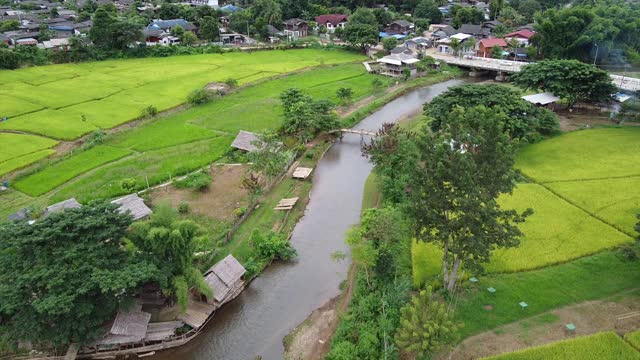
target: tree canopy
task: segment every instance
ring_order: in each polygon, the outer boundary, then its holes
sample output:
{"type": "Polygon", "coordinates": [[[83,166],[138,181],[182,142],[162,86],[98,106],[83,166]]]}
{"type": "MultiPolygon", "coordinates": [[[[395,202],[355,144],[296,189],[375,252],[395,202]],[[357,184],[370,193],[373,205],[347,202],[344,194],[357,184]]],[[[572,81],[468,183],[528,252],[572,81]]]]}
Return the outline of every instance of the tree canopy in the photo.
{"type": "Polygon", "coordinates": [[[26,222],[14,222],[0,226],[0,314],[9,334],[14,340],[29,341],[35,344],[65,345],[74,342],[86,345],[100,335],[104,323],[111,318],[120,306],[125,305],[138,285],[154,280],[159,275],[157,267],[147,262],[134,260],[132,256],[122,248],[122,240],[132,220],[130,216],[118,213],[114,204],[97,203],[77,209],[70,209],[60,213],[54,213],[30,225],[26,222]]]}
{"type": "Polygon", "coordinates": [[[535,141],[542,135],[549,135],[555,132],[559,127],[557,117],[553,112],[537,107],[522,99],[518,91],[501,85],[488,85],[469,84],[455,87],[440,95],[424,106],[424,113],[431,119],[430,126],[433,131],[439,131],[444,127],[452,108],[459,107],[470,109],[481,104],[490,108],[499,107],[507,116],[501,125],[510,138],[525,141],[535,141]]]}
{"type": "Polygon", "coordinates": [[[571,106],[579,101],[590,102],[605,102],[611,100],[611,95],[617,91],[608,73],[592,65],[575,60],[548,60],[525,66],[520,72],[511,77],[512,82],[520,87],[548,91],[559,97],[567,100],[571,106]]]}
{"type": "Polygon", "coordinates": [[[516,247],[522,234],[515,224],[524,221],[530,210],[523,213],[502,209],[497,200],[501,194],[510,193],[515,185],[517,174],[513,167],[515,160],[515,148],[504,128],[509,116],[499,104],[490,108],[479,106],[465,108],[453,106],[437,132],[424,132],[418,135],[416,141],[420,158],[410,172],[408,210],[416,224],[415,235],[419,240],[438,244],[444,253],[442,265],[443,273],[443,282],[450,291],[453,287],[462,262],[466,270],[479,271],[490,258],[492,250],[498,247],[516,247]]]}
{"type": "Polygon", "coordinates": [[[194,288],[208,297],[213,297],[213,291],[204,281],[203,275],[194,265],[194,252],[198,241],[206,241],[202,228],[192,221],[188,220],[178,220],[176,211],[167,204],[162,204],[155,207],[154,213],[149,221],[137,222],[131,226],[131,230],[127,237],[134,247],[133,251],[140,254],[149,262],[155,264],[161,271],[161,275],[157,279],[165,294],[175,298],[182,311],[186,310],[190,288],[194,288]]]}
{"type": "Polygon", "coordinates": [[[285,120],[281,129],[284,134],[295,136],[303,141],[309,141],[317,132],[331,130],[337,128],[339,124],[337,117],[333,110],[333,104],[327,100],[321,99],[317,100],[306,94],[299,89],[295,88],[291,88],[282,92],[280,96],[283,106],[285,120]]]}

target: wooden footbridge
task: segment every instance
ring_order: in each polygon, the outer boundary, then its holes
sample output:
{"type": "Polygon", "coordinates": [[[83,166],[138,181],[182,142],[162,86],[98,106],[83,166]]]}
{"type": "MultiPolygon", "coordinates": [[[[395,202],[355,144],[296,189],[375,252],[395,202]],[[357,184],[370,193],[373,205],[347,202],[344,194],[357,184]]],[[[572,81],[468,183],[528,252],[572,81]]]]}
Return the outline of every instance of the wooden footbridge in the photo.
{"type": "Polygon", "coordinates": [[[377,133],[372,131],[357,129],[353,129],[346,128],[342,129],[339,129],[328,132],[331,133],[339,133],[341,134],[346,133],[357,134],[363,136],[377,136],[377,133]]]}

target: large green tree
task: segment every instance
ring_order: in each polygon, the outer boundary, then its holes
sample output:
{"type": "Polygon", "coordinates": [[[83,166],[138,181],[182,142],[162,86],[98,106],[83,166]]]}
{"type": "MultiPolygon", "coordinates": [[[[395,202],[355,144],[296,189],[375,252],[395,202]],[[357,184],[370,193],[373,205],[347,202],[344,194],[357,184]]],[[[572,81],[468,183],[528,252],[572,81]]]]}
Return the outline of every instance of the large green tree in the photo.
{"type": "Polygon", "coordinates": [[[177,213],[167,204],[161,204],[154,209],[154,213],[149,221],[137,222],[131,226],[131,230],[127,236],[133,246],[133,251],[139,254],[150,262],[154,264],[162,271],[158,281],[165,294],[175,298],[182,311],[186,310],[188,304],[189,290],[194,288],[211,299],[213,291],[204,281],[203,275],[194,264],[194,252],[199,241],[206,241],[204,230],[195,223],[189,220],[178,220],[177,213]]]}
{"type": "Polygon", "coordinates": [[[521,71],[511,77],[513,83],[523,88],[541,90],[550,92],[559,97],[567,100],[570,106],[580,101],[587,102],[606,102],[611,99],[611,95],[617,91],[608,73],[590,64],[586,64],[576,60],[548,60],[524,66],[521,71]]]}
{"type": "Polygon", "coordinates": [[[521,98],[521,94],[517,91],[501,85],[490,85],[468,84],[461,86],[455,87],[442,94],[429,103],[424,105],[424,114],[431,119],[430,126],[433,131],[438,131],[442,129],[449,118],[450,111],[456,107],[469,109],[479,105],[484,105],[488,107],[498,107],[508,116],[501,124],[505,133],[512,139],[524,141],[535,141],[542,135],[549,135],[555,132],[559,127],[557,116],[552,112],[545,109],[538,108],[521,98]]]}
{"type": "Polygon", "coordinates": [[[156,267],[145,262],[134,261],[131,255],[124,250],[121,241],[132,221],[129,215],[119,214],[114,204],[94,204],[77,209],[71,209],[42,218],[31,225],[25,222],[8,223],[0,226],[0,313],[3,325],[12,339],[44,345],[65,345],[73,342],[84,344],[91,342],[103,331],[101,326],[112,317],[119,307],[128,300],[138,285],[153,280],[159,275],[156,267]]]}
{"type": "Polygon", "coordinates": [[[419,159],[410,174],[408,210],[415,224],[415,235],[418,240],[436,244],[443,252],[442,269],[443,283],[449,291],[453,289],[462,264],[468,272],[482,271],[482,264],[488,262],[494,249],[518,246],[521,233],[515,224],[524,221],[530,210],[523,213],[502,209],[498,202],[500,194],[511,193],[518,175],[513,168],[515,160],[515,146],[504,129],[508,116],[498,105],[491,108],[479,106],[470,108],[453,107],[437,132],[423,132],[417,136],[419,159]]]}
{"type": "Polygon", "coordinates": [[[284,121],[281,130],[284,134],[295,136],[302,141],[309,141],[317,132],[336,129],[339,125],[337,117],[333,110],[333,104],[326,100],[322,99],[317,100],[306,94],[297,88],[291,88],[282,92],[280,96],[284,111],[284,121]]]}
{"type": "Polygon", "coordinates": [[[442,12],[438,9],[438,5],[432,0],[421,0],[417,5],[414,12],[414,17],[420,19],[429,19],[431,24],[436,24],[442,22],[442,12]]]}
{"type": "Polygon", "coordinates": [[[220,32],[219,29],[219,25],[217,21],[213,17],[209,16],[205,16],[200,23],[200,29],[199,33],[202,38],[208,41],[218,41],[220,32]]]}
{"type": "Polygon", "coordinates": [[[548,58],[586,58],[591,44],[591,40],[586,33],[594,19],[595,16],[592,10],[583,8],[568,8],[560,10],[551,9],[537,16],[535,25],[536,35],[534,41],[541,53],[548,58]]]}

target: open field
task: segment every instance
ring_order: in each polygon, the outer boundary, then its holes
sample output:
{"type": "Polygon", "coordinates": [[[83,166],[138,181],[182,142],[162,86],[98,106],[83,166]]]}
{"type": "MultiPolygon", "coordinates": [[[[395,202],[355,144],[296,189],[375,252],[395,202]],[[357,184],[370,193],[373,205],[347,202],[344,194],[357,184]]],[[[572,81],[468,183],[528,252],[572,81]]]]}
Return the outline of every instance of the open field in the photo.
{"type": "Polygon", "coordinates": [[[599,254],[578,259],[568,263],[549,267],[539,270],[509,274],[489,275],[479,278],[479,282],[473,285],[467,280],[457,301],[456,317],[465,323],[461,332],[463,338],[551,310],[568,305],[610,296],[626,290],[638,288],[640,284],[640,272],[636,271],[639,263],[623,259],[618,251],[606,251],[599,254]],[[518,304],[523,300],[528,306],[524,311],[518,304]],[[497,290],[494,294],[487,292],[489,286],[497,290]]]}
{"type": "Polygon", "coordinates": [[[627,333],[624,338],[628,342],[638,350],[640,351],[640,330],[629,333],[627,333]]]}
{"type": "MultiPolygon", "coordinates": [[[[534,213],[520,228],[524,234],[519,247],[510,249],[496,249],[490,263],[484,266],[489,273],[499,273],[529,270],[565,262],[633,241],[636,216],[640,211],[640,176],[632,176],[639,170],[633,165],[640,160],[638,156],[640,129],[632,128],[599,128],[568,133],[524,148],[519,155],[517,164],[524,174],[540,183],[520,183],[512,195],[500,199],[502,206],[522,211],[529,207],[534,209],[534,213]]],[[[441,251],[431,244],[418,243],[413,245],[414,285],[421,286],[440,273],[441,251]]]]}
{"type": "MultiPolygon", "coordinates": [[[[7,116],[8,120],[0,123],[0,130],[14,130],[36,135],[29,136],[25,141],[41,141],[38,135],[60,140],[73,140],[100,128],[112,128],[140,117],[146,107],[153,106],[162,111],[183,104],[190,92],[211,82],[220,82],[230,78],[237,80],[240,85],[307,67],[356,61],[363,57],[348,52],[305,49],[303,50],[216,54],[108,61],[77,64],[66,64],[27,68],[14,71],[0,71],[0,117],[7,116]]],[[[358,85],[338,73],[344,87],[358,85]]],[[[323,79],[312,85],[318,85],[318,93],[325,91],[320,84],[323,79]]],[[[0,175],[9,171],[7,167],[0,167],[0,175]]],[[[328,83],[336,82],[336,77],[323,80],[328,83]]],[[[4,152],[6,146],[0,141],[0,153],[4,152]]],[[[24,157],[23,162],[38,160],[24,157]]],[[[16,156],[24,156],[30,152],[23,152],[16,156]]],[[[334,92],[323,96],[334,96],[334,92]]]]}
{"type": "Polygon", "coordinates": [[[521,150],[516,167],[521,169],[523,173],[537,182],[543,183],[560,181],[583,180],[633,176],[640,176],[640,168],[632,165],[640,163],[640,128],[632,127],[624,127],[620,128],[601,128],[571,132],[531,145],[526,146],[521,150]]]}
{"type": "MultiPolygon", "coordinates": [[[[122,179],[135,178],[139,188],[145,188],[147,179],[151,184],[169,180],[170,176],[183,174],[214,161],[229,150],[228,145],[239,130],[258,131],[277,128],[282,120],[279,97],[280,92],[290,87],[299,87],[318,97],[322,96],[336,101],[335,92],[339,87],[353,87],[355,99],[366,96],[373,92],[371,81],[375,75],[367,74],[359,63],[320,68],[293,74],[245,88],[202,106],[195,107],[148,122],[130,130],[121,132],[108,138],[104,145],[134,151],[132,155],[112,164],[105,160],[100,163],[99,159],[90,159],[94,171],[64,185],[55,192],[54,200],[60,200],[73,195],[81,201],[104,197],[108,198],[122,194],[120,183],[122,179]]],[[[34,196],[49,192],[63,183],[52,177],[46,166],[43,171],[26,176],[18,181],[20,191],[34,196]]],[[[81,152],[51,166],[64,167],[66,162],[75,162],[74,157],[82,156],[81,152]]]]}
{"type": "MultiPolygon", "coordinates": [[[[523,211],[530,206],[535,212],[519,227],[524,234],[519,247],[508,249],[495,249],[491,262],[484,267],[490,273],[497,273],[523,271],[565,262],[633,241],[631,237],[604,223],[590,216],[582,210],[561,199],[539,184],[518,184],[513,195],[501,197],[501,204],[505,208],[523,211]]],[[[419,286],[429,279],[441,273],[442,252],[435,245],[423,243],[414,243],[412,247],[414,275],[414,285],[419,286]]]]}
{"type": "Polygon", "coordinates": [[[486,360],[537,360],[554,359],[577,360],[635,360],[640,359],[640,353],[637,351],[613,332],[605,332],[589,336],[579,337],[574,339],[561,341],[512,353],[505,354],[489,358],[486,360]]]}

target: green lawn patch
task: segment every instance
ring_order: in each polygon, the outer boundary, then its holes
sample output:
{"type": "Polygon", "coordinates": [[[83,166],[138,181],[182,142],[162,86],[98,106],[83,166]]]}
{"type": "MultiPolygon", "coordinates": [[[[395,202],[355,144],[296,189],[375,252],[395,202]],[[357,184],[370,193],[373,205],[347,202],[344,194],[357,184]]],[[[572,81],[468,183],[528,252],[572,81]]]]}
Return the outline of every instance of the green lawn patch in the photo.
{"type": "Polygon", "coordinates": [[[624,339],[638,350],[640,351],[640,329],[636,331],[625,334],[624,339]]]}
{"type": "Polygon", "coordinates": [[[88,121],[83,121],[82,114],[67,108],[68,109],[54,110],[47,109],[12,118],[5,122],[0,122],[0,130],[14,130],[27,132],[42,135],[53,138],[65,140],[72,140],[98,129],[88,121]]]}
{"type": "Polygon", "coordinates": [[[575,360],[635,360],[640,359],[640,354],[613,332],[604,332],[592,335],[580,337],[531,348],[511,353],[485,358],[488,360],[543,360],[552,359],[575,360]]]}
{"type": "Polygon", "coordinates": [[[549,183],[544,185],[553,191],[585,210],[630,235],[635,236],[634,227],[638,220],[636,216],[640,213],[640,176],[636,177],[631,177],[597,180],[549,183]]]}
{"type": "Polygon", "coordinates": [[[42,106],[23,100],[9,96],[5,95],[0,95],[0,102],[1,106],[0,113],[0,117],[7,117],[9,118],[30,112],[36,111],[42,109],[42,106]]]}
{"type": "MultiPolygon", "coordinates": [[[[585,212],[553,194],[541,185],[528,183],[518,185],[512,196],[505,196],[500,199],[502,207],[522,211],[528,207],[534,208],[534,214],[518,226],[524,234],[519,246],[515,248],[495,250],[489,264],[484,265],[488,273],[514,272],[535,269],[572,260],[583,256],[590,255],[626,243],[633,242],[632,238],[610,226],[590,216],[585,212]]],[[[412,245],[413,272],[415,286],[425,285],[427,281],[441,273],[442,250],[435,245],[418,242],[412,245]]]]}
{"type": "Polygon", "coordinates": [[[29,195],[38,196],[48,192],[71,179],[81,174],[105,163],[119,159],[130,154],[130,150],[99,145],[47,167],[43,170],[19,179],[15,183],[15,187],[19,190],[29,195]]]}
{"type": "Polygon", "coordinates": [[[56,151],[52,149],[45,149],[10,159],[0,163],[0,176],[6,174],[15,170],[23,168],[37,161],[48,157],[56,153],[56,151]]]}
{"type": "Polygon", "coordinates": [[[139,117],[141,109],[152,104],[159,110],[169,109],[185,102],[188,93],[210,82],[220,82],[230,78],[241,79],[242,84],[278,74],[324,64],[334,64],[362,60],[362,56],[350,52],[309,49],[291,51],[264,51],[253,53],[234,52],[225,54],[211,54],[123,60],[115,60],[77,64],[66,64],[26,68],[13,71],[0,71],[0,100],[2,112],[0,116],[13,116],[12,120],[0,128],[27,131],[62,139],[75,139],[90,131],[86,128],[111,128],[139,117]],[[82,113],[87,117],[85,127],[77,123],[82,113]],[[34,111],[25,118],[14,116],[34,111]]]}
{"type": "Polygon", "coordinates": [[[121,186],[122,179],[135,179],[138,191],[146,188],[147,179],[151,185],[153,185],[167,181],[173,176],[183,175],[213,162],[218,159],[229,150],[229,146],[233,139],[229,137],[219,137],[135,154],[126,159],[103,166],[80,178],[63,185],[56,192],[53,198],[53,202],[75,197],[81,202],[85,202],[95,199],[113,198],[127,193],[121,186]]]}
{"type": "Polygon", "coordinates": [[[0,164],[8,160],[53,147],[59,143],[57,141],[41,137],[23,134],[5,133],[0,133],[0,145],[2,146],[2,150],[0,153],[0,164]]]}
{"type": "Polygon", "coordinates": [[[578,259],[568,263],[539,270],[519,273],[479,276],[479,282],[473,285],[468,281],[457,299],[456,317],[465,324],[462,330],[463,338],[554,309],[575,303],[602,298],[626,290],[636,288],[640,285],[640,274],[637,261],[624,260],[618,251],[607,251],[595,255],[578,259]],[[523,300],[529,306],[523,311],[518,304],[523,300]],[[496,293],[490,293],[486,290],[489,286],[497,289],[496,293]]]}
{"type": "Polygon", "coordinates": [[[531,145],[525,146],[520,152],[516,167],[522,170],[524,174],[538,182],[544,183],[558,181],[597,179],[640,175],[640,168],[632,165],[640,163],[640,128],[634,127],[625,127],[621,128],[601,128],[577,131],[565,134],[531,145]]]}

